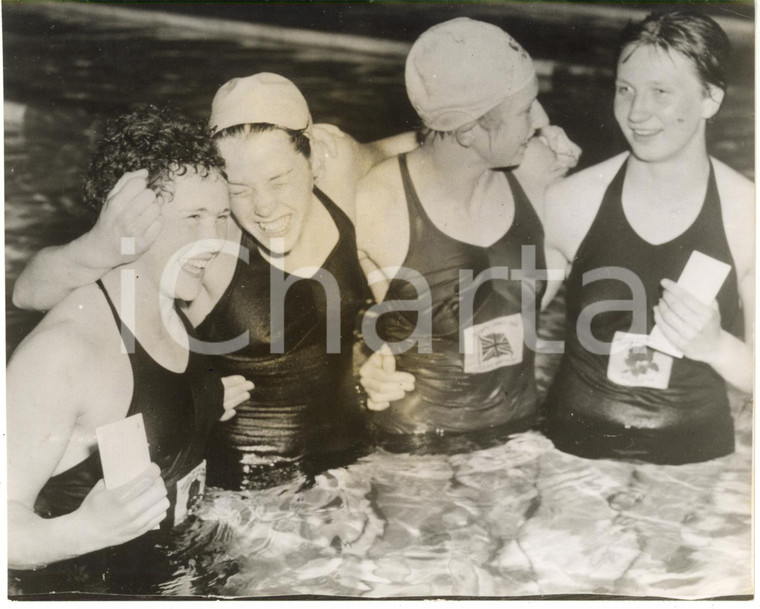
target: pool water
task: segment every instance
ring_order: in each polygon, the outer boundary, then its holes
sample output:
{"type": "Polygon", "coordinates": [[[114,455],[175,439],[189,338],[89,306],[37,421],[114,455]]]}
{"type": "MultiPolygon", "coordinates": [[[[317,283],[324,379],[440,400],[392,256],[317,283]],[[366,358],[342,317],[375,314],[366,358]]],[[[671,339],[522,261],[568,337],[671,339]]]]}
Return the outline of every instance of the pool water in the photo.
{"type": "MultiPolygon", "coordinates": [[[[172,570],[164,580],[135,587],[133,594],[241,597],[320,595],[352,597],[536,597],[548,595],[602,595],[687,598],[751,595],[752,400],[747,395],[730,394],[737,432],[736,453],[701,465],[667,466],[583,459],[560,453],[537,431],[516,435],[507,442],[455,454],[393,453],[378,449],[346,466],[269,489],[243,492],[209,489],[192,522],[177,534],[168,561],[172,570]]],[[[333,122],[364,141],[414,127],[415,121],[403,90],[403,59],[410,40],[372,40],[320,34],[304,35],[277,28],[209,21],[101,6],[15,5],[2,6],[5,67],[6,289],[9,298],[15,278],[33,253],[46,245],[66,242],[87,229],[88,221],[78,208],[79,184],[88,159],[97,120],[141,102],[172,102],[194,116],[204,117],[216,88],[231,77],[265,70],[285,73],[303,89],[318,122],[333,122]]],[[[526,17],[526,6],[472,5],[447,10],[476,15],[530,32],[530,39],[519,38],[538,61],[542,100],[550,116],[583,146],[585,166],[621,149],[611,112],[611,41],[626,19],[609,8],[583,12],[560,4],[526,17]]],[[[752,27],[734,18],[729,31],[740,59],[727,103],[712,128],[710,151],[752,179],[753,136],[752,27]]],[[[16,310],[7,300],[7,346],[9,354],[40,316],[16,310]]],[[[541,318],[542,335],[560,339],[563,309],[561,297],[541,318]]],[[[538,383],[542,395],[557,365],[556,356],[538,356],[538,383]]],[[[431,20],[432,6],[419,5],[420,21],[431,20]]]]}

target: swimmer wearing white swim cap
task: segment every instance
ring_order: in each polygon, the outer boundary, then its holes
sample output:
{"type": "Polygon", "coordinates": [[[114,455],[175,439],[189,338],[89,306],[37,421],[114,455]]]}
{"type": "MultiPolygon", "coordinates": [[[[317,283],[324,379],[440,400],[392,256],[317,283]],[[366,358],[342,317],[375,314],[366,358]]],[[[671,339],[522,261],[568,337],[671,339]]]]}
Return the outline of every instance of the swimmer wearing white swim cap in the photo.
{"type": "MultiPolygon", "coordinates": [[[[461,289],[460,274],[472,272],[474,278],[494,265],[514,269],[543,267],[543,233],[540,214],[545,187],[576,163],[580,151],[559,128],[552,127],[538,99],[538,81],[534,65],[522,46],[498,26],[466,18],[458,18],[434,26],[421,35],[408,53],[405,74],[407,93],[422,122],[419,149],[377,165],[360,183],[357,201],[357,235],[359,250],[381,269],[405,269],[385,272],[384,281],[372,285],[377,302],[418,301],[416,316],[405,311],[382,312],[375,326],[365,324],[364,335],[369,347],[376,351],[360,371],[376,427],[386,434],[441,434],[499,429],[510,432],[531,428],[536,422],[536,398],[532,351],[524,339],[536,321],[522,316],[522,281],[485,281],[477,290],[477,306],[471,301],[472,290],[461,289]],[[406,374],[403,385],[390,383],[389,370],[406,374]],[[470,307],[474,315],[460,321],[460,313],[470,307]],[[409,338],[422,340],[407,350],[409,338]],[[407,281],[409,273],[425,283],[407,281]]],[[[535,307],[540,303],[541,283],[533,283],[535,307]]]]}

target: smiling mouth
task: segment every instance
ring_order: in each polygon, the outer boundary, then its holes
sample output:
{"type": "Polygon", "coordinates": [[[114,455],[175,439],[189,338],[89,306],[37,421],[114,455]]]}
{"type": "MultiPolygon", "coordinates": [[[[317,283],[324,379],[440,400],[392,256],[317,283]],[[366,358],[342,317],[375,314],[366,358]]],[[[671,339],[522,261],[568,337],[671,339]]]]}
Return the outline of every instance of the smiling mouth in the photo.
{"type": "Polygon", "coordinates": [[[184,260],[182,264],[182,269],[186,272],[194,276],[199,277],[203,276],[208,265],[215,256],[199,258],[192,258],[184,260]]]}
{"type": "Polygon", "coordinates": [[[660,129],[630,129],[635,139],[640,140],[647,140],[652,138],[660,133],[660,129]]]}
{"type": "Polygon", "coordinates": [[[254,222],[261,232],[270,237],[275,237],[284,235],[289,227],[291,216],[292,215],[288,214],[274,220],[265,222],[261,221],[254,222]]]}

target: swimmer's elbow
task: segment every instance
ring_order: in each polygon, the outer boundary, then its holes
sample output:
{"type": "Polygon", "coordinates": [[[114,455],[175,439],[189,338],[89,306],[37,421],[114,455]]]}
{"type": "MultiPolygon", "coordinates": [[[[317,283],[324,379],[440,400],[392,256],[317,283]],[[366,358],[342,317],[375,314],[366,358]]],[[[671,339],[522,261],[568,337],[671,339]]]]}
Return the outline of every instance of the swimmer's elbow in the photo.
{"type": "Polygon", "coordinates": [[[12,295],[12,303],[14,307],[24,310],[39,311],[43,311],[47,309],[39,307],[34,298],[34,291],[22,275],[16,282],[15,282],[12,295]]]}
{"type": "Polygon", "coordinates": [[[52,308],[56,301],[51,301],[52,289],[49,282],[53,277],[41,275],[37,269],[40,268],[39,252],[29,263],[19,276],[15,282],[12,295],[12,303],[14,307],[25,310],[44,312],[52,308]]]}
{"type": "Polygon", "coordinates": [[[39,519],[32,510],[21,502],[8,498],[8,547],[7,561],[9,569],[24,570],[38,569],[45,566],[49,563],[42,559],[41,552],[36,550],[32,541],[35,537],[34,532],[34,521],[39,519]]]}
{"type": "Polygon", "coordinates": [[[17,280],[14,285],[12,296],[12,303],[14,307],[21,309],[26,309],[26,294],[24,293],[19,281],[17,280]]]}

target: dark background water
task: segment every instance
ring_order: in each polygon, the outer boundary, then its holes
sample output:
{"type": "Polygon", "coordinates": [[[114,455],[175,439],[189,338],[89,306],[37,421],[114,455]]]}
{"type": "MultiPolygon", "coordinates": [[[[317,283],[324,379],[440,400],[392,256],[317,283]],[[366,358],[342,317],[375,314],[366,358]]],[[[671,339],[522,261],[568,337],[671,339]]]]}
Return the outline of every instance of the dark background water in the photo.
{"type": "MultiPolygon", "coordinates": [[[[666,3],[457,3],[453,2],[363,3],[92,3],[96,13],[81,11],[83,4],[2,2],[5,104],[5,186],[7,349],[9,354],[40,316],[15,309],[10,301],[14,280],[33,253],[46,245],[65,243],[88,229],[89,222],[80,207],[80,184],[100,121],[142,103],[171,103],[191,115],[205,119],[214,91],[231,77],[271,70],[288,76],[303,90],[316,121],[334,123],[363,142],[416,127],[417,120],[404,92],[403,65],[406,47],[425,29],[436,22],[465,14],[503,26],[521,42],[539,64],[541,99],[554,123],[561,125],[584,150],[580,167],[588,166],[625,148],[612,116],[612,69],[619,32],[628,19],[642,17],[641,7],[663,7],[666,3]],[[323,40],[314,45],[296,33],[262,37],[257,30],[211,28],[219,18],[248,23],[288,26],[308,30],[377,37],[378,42],[335,48],[323,40]],[[201,18],[195,24],[210,24],[208,29],[164,20],[165,13],[201,18]],[[108,13],[115,6],[127,12],[108,13]]],[[[754,177],[754,40],[750,26],[755,8],[749,3],[699,3],[698,6],[721,18],[737,51],[728,98],[710,133],[710,151],[749,177],[754,177]]]]}
{"type": "MultiPolygon", "coordinates": [[[[737,454],[727,461],[673,468],[587,461],[561,454],[536,433],[488,450],[456,456],[400,456],[377,452],[344,469],[329,472],[310,489],[278,488],[246,495],[211,490],[194,528],[177,550],[191,549],[190,557],[171,558],[177,573],[151,593],[178,595],[213,594],[236,597],[305,594],[438,597],[454,593],[506,596],[599,592],[638,596],[716,595],[749,590],[752,404],[747,397],[732,407],[737,421],[737,454]],[[494,560],[517,542],[525,556],[494,560]],[[473,584],[459,581],[476,573],[473,584]]],[[[187,4],[131,3],[127,13],[107,12],[115,3],[99,3],[90,14],[79,5],[3,2],[7,347],[9,354],[40,316],[14,309],[9,301],[14,280],[34,252],[47,245],[65,243],[87,229],[88,221],[80,206],[80,186],[100,121],[146,102],[173,103],[196,118],[206,117],[213,92],[229,78],[265,70],[286,74],[305,92],[316,121],[331,122],[364,141],[415,127],[416,121],[402,85],[404,56],[408,44],[429,25],[459,15],[478,17],[507,28],[538,61],[542,101],[551,117],[584,148],[582,168],[624,148],[612,115],[612,65],[619,30],[641,5],[576,3],[311,3],[187,4]],[[378,43],[319,38],[275,30],[217,27],[219,17],[242,23],[288,26],[316,31],[378,37],[378,43]],[[187,15],[204,18],[194,25],[180,20],[187,15]],[[163,18],[171,10],[176,21],[163,18]]],[[[754,177],[754,68],[753,5],[745,3],[698,3],[715,15],[735,15],[723,21],[736,48],[736,62],[726,103],[710,130],[710,151],[749,177],[754,177]]],[[[562,330],[562,300],[541,321],[543,332],[555,339],[562,330]]],[[[546,387],[553,364],[543,360],[536,368],[540,387],[546,387]]]]}

